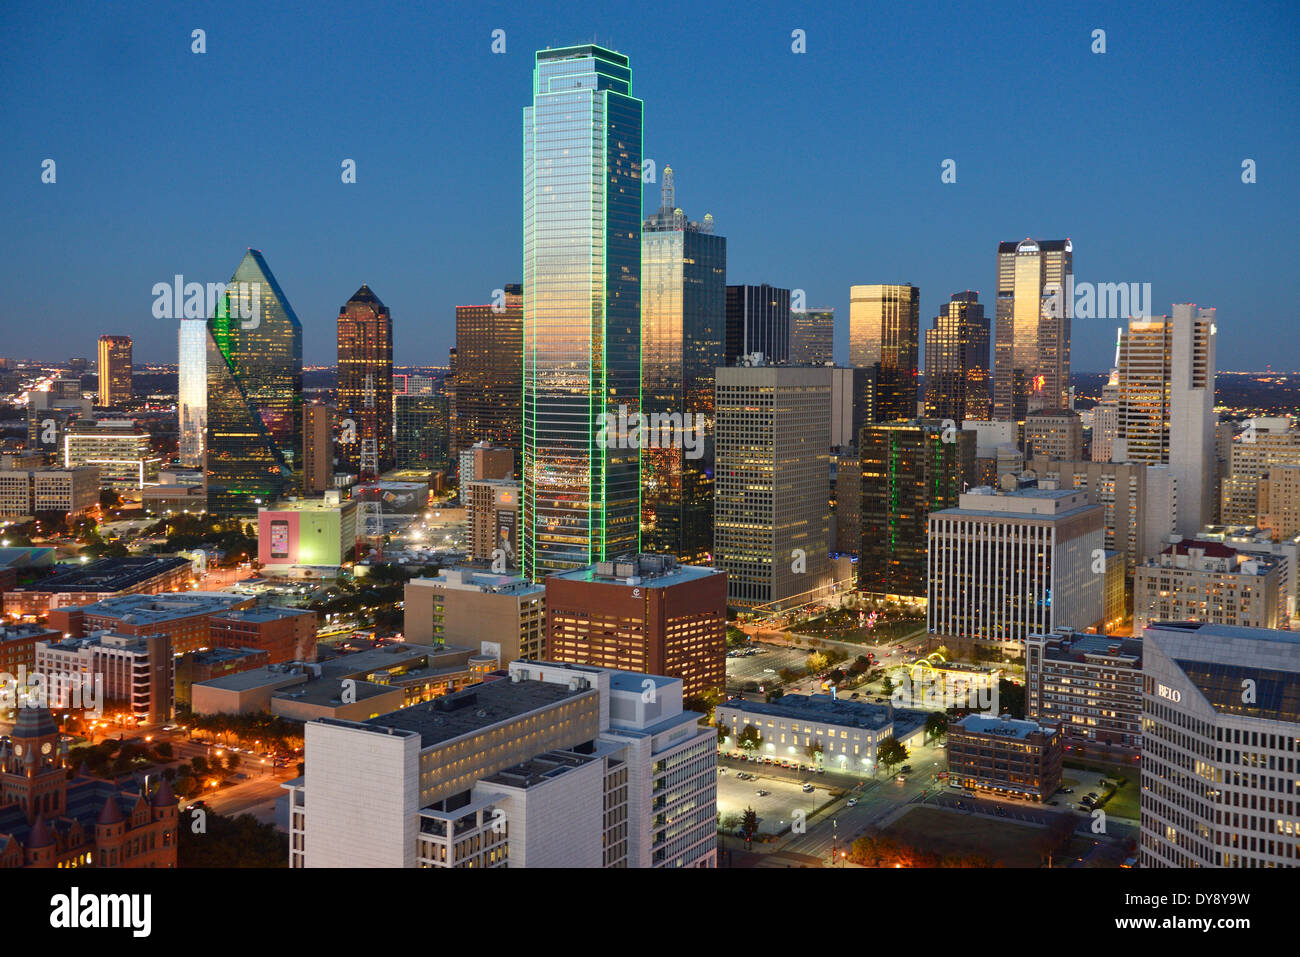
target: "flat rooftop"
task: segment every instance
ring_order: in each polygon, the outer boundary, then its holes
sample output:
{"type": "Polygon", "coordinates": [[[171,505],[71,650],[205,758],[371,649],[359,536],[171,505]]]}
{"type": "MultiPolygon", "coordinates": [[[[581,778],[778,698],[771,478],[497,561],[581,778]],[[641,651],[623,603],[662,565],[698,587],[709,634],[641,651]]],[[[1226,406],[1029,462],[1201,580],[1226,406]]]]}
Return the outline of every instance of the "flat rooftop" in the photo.
{"type": "Polygon", "coordinates": [[[745,712],[792,719],[809,720],[846,727],[854,727],[867,730],[880,730],[890,724],[890,711],[896,715],[902,713],[901,709],[892,709],[888,706],[858,701],[834,700],[828,695],[794,695],[785,695],[773,702],[757,702],[737,699],[721,703],[719,707],[734,707],[745,712]]]}
{"type": "Polygon", "coordinates": [[[676,565],[662,571],[646,569],[640,566],[628,574],[602,574],[596,564],[580,568],[547,575],[548,580],[588,582],[652,589],[669,587],[722,574],[720,569],[702,566],[676,565]]]}
{"type": "Polygon", "coordinates": [[[132,624],[147,624],[160,623],[175,619],[224,612],[239,604],[250,600],[247,596],[212,592],[179,592],[156,595],[138,594],[120,596],[81,606],[76,609],[86,614],[115,617],[132,624]]]}
{"type": "Polygon", "coordinates": [[[114,592],[142,584],[153,578],[191,566],[191,560],[178,557],[132,557],[104,558],[87,564],[70,567],[42,580],[13,588],[17,592],[56,593],[79,592],[114,592]]]}
{"type": "Polygon", "coordinates": [[[297,618],[306,616],[317,617],[314,611],[307,609],[298,609],[275,606],[261,606],[254,608],[229,610],[213,616],[218,619],[245,621],[260,623],[272,622],[288,618],[297,618]]]}
{"type": "Polygon", "coordinates": [[[570,690],[567,685],[537,681],[495,681],[476,685],[462,691],[367,720],[364,724],[380,729],[389,728],[417,733],[421,736],[421,748],[427,749],[538,710],[553,706],[567,699],[586,695],[597,696],[595,689],[570,690]]]}
{"type": "Polygon", "coordinates": [[[571,770],[582,766],[596,760],[596,756],[580,754],[570,751],[549,751],[483,778],[481,783],[492,785],[525,789],[532,788],[558,777],[571,770]]]}
{"type": "Polygon", "coordinates": [[[1055,728],[1040,726],[1037,722],[1029,720],[996,717],[977,714],[969,714],[953,725],[968,733],[992,735],[997,737],[1023,739],[1040,732],[1051,733],[1055,728]]]}
{"type": "Polygon", "coordinates": [[[1049,641],[1045,649],[1045,657],[1050,660],[1064,661],[1081,660],[1087,656],[1100,656],[1129,658],[1139,665],[1142,659],[1142,639],[1138,637],[1113,637],[1097,634],[1075,633],[1068,636],[1048,635],[1049,641]]]}

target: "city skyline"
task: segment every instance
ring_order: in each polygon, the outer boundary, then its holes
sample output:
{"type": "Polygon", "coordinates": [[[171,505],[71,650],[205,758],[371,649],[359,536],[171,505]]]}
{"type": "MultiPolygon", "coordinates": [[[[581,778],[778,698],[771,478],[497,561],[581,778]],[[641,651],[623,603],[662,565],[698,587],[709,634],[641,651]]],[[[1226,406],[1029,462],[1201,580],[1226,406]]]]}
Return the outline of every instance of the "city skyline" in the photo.
{"type": "MultiPolygon", "coordinates": [[[[1020,54],[1014,36],[991,46],[960,80],[973,91],[1050,60],[1091,77],[1076,110],[1041,111],[1043,92],[1021,89],[999,106],[998,128],[1025,129],[1001,140],[982,130],[958,140],[931,134],[973,103],[974,92],[954,92],[957,65],[911,79],[916,89],[887,88],[910,113],[909,130],[928,132],[906,148],[865,159],[859,150],[808,151],[799,130],[815,130],[810,104],[844,106],[848,93],[822,90],[846,46],[844,24],[832,15],[762,16],[736,33],[710,17],[673,39],[713,59],[725,108],[702,112],[685,77],[665,62],[664,31],[675,31],[674,19],[597,38],[638,59],[638,88],[656,108],[647,119],[645,156],[688,176],[682,204],[714,215],[731,239],[729,281],[805,290],[808,302],[847,312],[849,285],[906,281],[921,288],[921,311],[931,317],[955,290],[970,289],[993,301],[996,243],[1031,236],[1069,236],[1080,251],[1075,278],[1092,282],[1151,282],[1156,312],[1177,301],[1220,306],[1226,329],[1284,329],[1283,291],[1257,277],[1285,274],[1298,249],[1280,217],[1298,188],[1279,163],[1296,152],[1297,124],[1281,109],[1295,78],[1261,74],[1253,111],[1241,112],[1223,71],[1250,47],[1262,43],[1295,44],[1265,10],[1245,25],[1196,30],[1209,11],[1185,7],[1176,44],[1153,14],[1112,10],[1095,19],[1109,31],[1106,55],[1089,51],[1090,24],[1043,15],[1019,27],[1039,52],[1020,54]],[[762,109],[771,113],[764,126],[792,131],[768,150],[745,150],[737,173],[728,143],[762,109]],[[1202,138],[1201,115],[1231,116],[1225,142],[1210,154],[1190,147],[1202,138]],[[887,239],[861,238],[849,224],[860,207],[892,222],[887,239]],[[756,91],[733,93],[726,66],[758,56],[764,70],[736,69],[756,91]],[[942,254],[919,253],[923,236],[940,217],[946,225],[942,254]],[[1066,194],[1059,180],[1086,165],[1091,179],[1066,194]],[[1244,157],[1259,163],[1258,183],[1240,181],[1244,157]],[[807,32],[807,54],[790,51],[794,28],[807,32]],[[957,182],[941,183],[941,162],[956,160],[957,182]],[[784,213],[790,226],[771,240],[770,219],[784,213]],[[1181,189],[1199,197],[1197,205],[1173,201],[1181,189]],[[1206,214],[1219,221],[1213,232],[1198,228],[1206,214]],[[1178,106],[1185,98],[1199,103],[1197,116],[1178,106]],[[1137,150],[1116,150],[1112,141],[1139,143],[1137,150]]],[[[17,283],[11,310],[49,315],[22,351],[43,360],[89,351],[102,323],[136,339],[141,362],[173,361],[150,310],[152,285],[180,273],[205,282],[223,279],[231,245],[265,249],[303,318],[306,363],[328,362],[337,305],[363,281],[383,290],[406,333],[395,336],[398,365],[442,364],[454,337],[454,305],[489,301],[502,276],[517,273],[519,164],[513,148],[445,150],[450,141],[496,143],[517,121],[517,96],[534,50],[590,35],[594,23],[580,14],[503,11],[490,26],[464,28],[440,55],[452,61],[431,92],[394,76],[381,101],[376,79],[295,78],[273,65],[257,92],[278,104],[313,83],[339,94],[340,110],[326,118],[312,111],[281,129],[255,117],[247,135],[270,134],[285,161],[267,164],[206,158],[226,132],[201,122],[171,147],[181,152],[160,169],[151,138],[108,137],[90,120],[50,141],[36,132],[48,99],[105,64],[101,55],[58,65],[90,41],[38,52],[53,59],[37,89],[23,87],[27,49],[15,50],[14,134],[0,150],[7,168],[33,171],[6,181],[6,203],[34,234],[7,263],[13,277],[48,277],[46,282],[17,283]],[[367,110],[394,140],[382,156],[336,145],[335,125],[357,122],[367,110]],[[374,242],[320,245],[320,217],[355,220],[356,235],[395,217],[416,224],[375,230],[374,242]],[[396,114],[427,105],[454,102],[455,126],[442,119],[416,131],[396,114]],[[247,190],[239,217],[224,216],[212,195],[213,176],[247,190]],[[106,311],[95,289],[139,289],[137,305],[116,296],[106,311]],[[108,174],[81,161],[88,136],[102,150],[108,174]],[[111,242],[89,207],[133,240],[111,242]],[[507,53],[491,54],[492,28],[506,30],[507,53]],[[56,183],[40,183],[41,161],[57,162],[56,183]],[[355,160],[357,183],[340,182],[340,163],[355,160]],[[73,220],[82,241],[59,242],[73,220]],[[64,270],[78,275],[78,284],[54,281],[64,270]],[[140,216],[170,228],[147,230],[140,216]]],[[[156,85],[127,74],[119,106],[126,117],[151,116],[158,85],[194,116],[219,114],[252,80],[213,92],[213,64],[237,65],[267,42],[251,33],[232,51],[208,24],[209,53],[190,53],[189,24],[177,25],[177,48],[140,51],[170,82],[156,85]]],[[[1072,369],[1105,372],[1119,320],[1076,320],[1072,369]]],[[[1263,335],[1229,336],[1220,360],[1224,369],[1261,368],[1274,359],[1263,335]]],[[[951,43],[975,13],[919,23],[915,44],[951,43]]],[[[110,41],[139,15],[91,12],[81,22],[110,41]]],[[[289,64],[333,39],[295,22],[289,64]]],[[[380,13],[380,32],[390,37],[423,27],[380,13]]],[[[657,207],[659,176],[643,184],[643,214],[657,207]]],[[[844,362],[847,330],[841,319],[835,355],[844,362]]],[[[864,106],[889,107],[870,88],[864,106]]],[[[849,148],[863,133],[844,131],[849,148]]]]}

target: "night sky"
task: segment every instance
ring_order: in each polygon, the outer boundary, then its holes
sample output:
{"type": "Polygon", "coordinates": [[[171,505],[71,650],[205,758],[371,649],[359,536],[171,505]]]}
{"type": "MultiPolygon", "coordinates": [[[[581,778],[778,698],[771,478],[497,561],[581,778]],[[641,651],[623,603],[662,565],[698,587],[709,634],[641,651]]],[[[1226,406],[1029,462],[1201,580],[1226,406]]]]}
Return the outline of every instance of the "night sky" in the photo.
{"type": "MultiPolygon", "coordinates": [[[[454,341],[454,305],[491,301],[492,289],[521,279],[521,125],[535,49],[596,40],[631,57],[634,95],[645,101],[645,156],[677,170],[677,202],[693,220],[711,212],[729,247],[728,280],[805,288],[809,305],[837,307],[837,358],[845,360],[850,284],[905,281],[921,286],[923,330],[950,293],[973,287],[991,307],[997,242],[1027,237],[1073,239],[1077,281],[1151,283],[1157,314],[1177,300],[1218,307],[1221,369],[1300,368],[1295,282],[1300,254],[1300,5],[1212,3],[956,5],[618,3],[91,3],[0,7],[1,201],[5,216],[0,354],[53,360],[90,356],[101,332],[134,336],[137,361],[176,362],[175,321],[154,318],[152,287],[178,273],[195,282],[226,281],[249,245],[261,249],[303,323],[306,362],[333,363],[336,312],[363,281],[392,308],[398,364],[443,364],[454,341]],[[206,30],[206,54],[191,53],[192,29],[206,30]],[[956,160],[957,183],[940,183],[941,163],[956,160]],[[806,54],[791,53],[792,30],[806,30],[806,54]],[[491,53],[493,29],[506,31],[506,54],[491,53]],[[1242,183],[1242,160],[1255,159],[1257,183],[1242,183]],[[343,160],[356,160],[356,184],[341,183],[343,160]],[[1106,30],[1106,54],[1091,53],[1095,28],[1106,30]],[[56,183],[41,183],[44,159],[55,160],[56,183]]],[[[1117,320],[1075,320],[1074,369],[1109,367],[1117,320]]],[[[658,181],[645,187],[645,209],[658,207],[658,181]]]]}

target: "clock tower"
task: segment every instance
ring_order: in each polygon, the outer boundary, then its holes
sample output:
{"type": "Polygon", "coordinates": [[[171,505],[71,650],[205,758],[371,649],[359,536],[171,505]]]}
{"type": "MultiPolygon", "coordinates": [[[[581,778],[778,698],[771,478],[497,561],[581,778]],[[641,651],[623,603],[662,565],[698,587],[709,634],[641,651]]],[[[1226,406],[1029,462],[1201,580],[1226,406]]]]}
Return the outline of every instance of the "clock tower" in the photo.
{"type": "Polygon", "coordinates": [[[66,810],[67,775],[66,771],[67,751],[51,713],[45,708],[18,707],[17,720],[7,739],[0,739],[0,807],[18,803],[24,810],[29,823],[34,823],[39,816],[48,819],[61,817],[66,810]]]}

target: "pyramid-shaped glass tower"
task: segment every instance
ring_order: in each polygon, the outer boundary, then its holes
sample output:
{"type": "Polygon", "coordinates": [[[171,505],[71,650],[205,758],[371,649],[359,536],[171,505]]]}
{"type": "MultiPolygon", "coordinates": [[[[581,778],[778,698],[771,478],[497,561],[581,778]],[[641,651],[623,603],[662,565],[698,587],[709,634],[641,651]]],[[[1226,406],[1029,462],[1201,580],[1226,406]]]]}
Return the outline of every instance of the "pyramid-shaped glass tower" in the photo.
{"type": "Polygon", "coordinates": [[[208,512],[219,515],[249,515],[295,488],[302,458],[302,335],[300,323],[260,251],[250,249],[236,270],[214,315],[208,319],[206,458],[208,512]]]}

